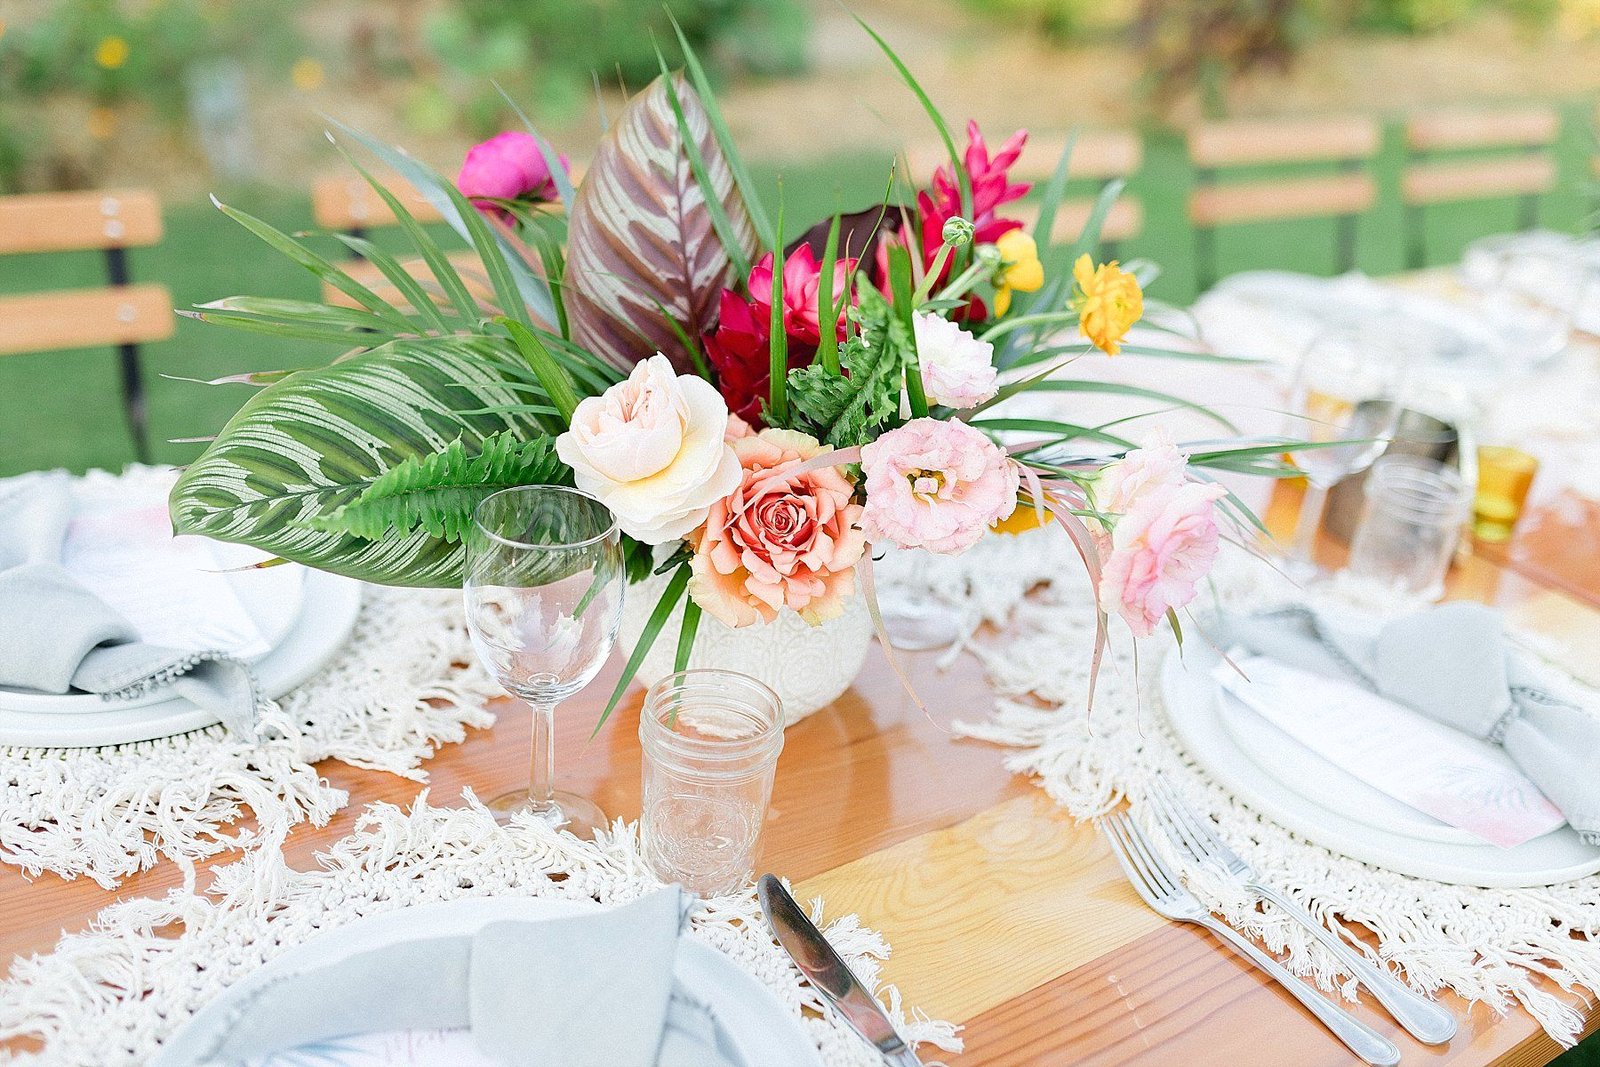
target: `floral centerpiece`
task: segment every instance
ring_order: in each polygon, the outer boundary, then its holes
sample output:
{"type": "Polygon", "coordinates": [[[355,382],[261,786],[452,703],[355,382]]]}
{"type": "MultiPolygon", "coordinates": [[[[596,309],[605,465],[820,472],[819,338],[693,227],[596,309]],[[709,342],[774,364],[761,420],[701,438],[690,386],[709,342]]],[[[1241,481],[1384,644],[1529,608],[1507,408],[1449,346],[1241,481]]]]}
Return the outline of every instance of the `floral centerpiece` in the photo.
{"type": "Polygon", "coordinates": [[[170,504],[176,529],[259,546],[275,556],[381,583],[450,586],[461,581],[461,536],[479,499],[506,486],[561,483],[592,493],[612,510],[629,544],[630,578],[666,578],[607,712],[679,605],[675,661],[685,663],[704,614],[731,628],[765,626],[789,611],[813,626],[837,617],[858,597],[872,607],[871,554],[882,545],[958,554],[999,530],[1053,523],[1074,543],[1099,591],[1100,644],[1112,615],[1143,637],[1190,600],[1217,553],[1221,526],[1252,521],[1211,478],[1216,469],[1282,474],[1283,443],[1229,440],[1187,453],[1170,444],[1140,449],[1108,427],[1006,415],[1003,402],[1022,392],[1117,391],[1111,384],[1062,379],[1059,371],[1088,350],[1116,355],[1145,310],[1139,268],[1095,262],[1090,254],[1117,187],[1108,187],[1074,248],[1049,247],[1068,162],[1060,160],[1032,235],[1005,211],[1031,188],[1009,178],[1027,137],[1020,131],[992,153],[975,123],[962,150],[903,64],[883,48],[927,109],[949,152],[927,189],[793,231],[758,199],[696,60],[684,41],[687,72],[663,75],[625,107],[575,190],[563,158],[533,131],[505,133],[472,149],[455,183],[351,129],[343,131],[424,193],[478,254],[480,270],[459,270],[390,190],[370,177],[427,268],[419,273],[360,237],[331,235],[374,264],[393,289],[381,296],[302,240],[225,206],[223,210],[346,295],[350,306],[236,296],[201,307],[194,317],[242,328],[330,342],[346,350],[326,367],[244,376],[261,388],[179,479],[170,504]]]}

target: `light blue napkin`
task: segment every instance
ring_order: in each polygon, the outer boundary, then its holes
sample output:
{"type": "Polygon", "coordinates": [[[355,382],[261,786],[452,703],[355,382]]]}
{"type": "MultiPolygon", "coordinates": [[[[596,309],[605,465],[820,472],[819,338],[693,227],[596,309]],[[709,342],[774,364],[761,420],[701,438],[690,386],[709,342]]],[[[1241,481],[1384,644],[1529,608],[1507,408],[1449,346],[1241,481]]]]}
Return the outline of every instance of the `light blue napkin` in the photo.
{"type": "Polygon", "coordinates": [[[1354,682],[1465,733],[1500,744],[1523,773],[1533,781],[1587,843],[1600,846],[1600,715],[1553,695],[1541,685],[1536,675],[1506,646],[1499,614],[1483,605],[1459,600],[1391,621],[1374,634],[1342,626],[1308,607],[1298,606],[1252,615],[1226,616],[1223,640],[1303,669],[1354,682]]]}
{"type": "Polygon", "coordinates": [[[77,690],[116,699],[140,695],[161,686],[213,713],[233,732],[251,735],[260,701],[250,667],[220,651],[185,652],[142,642],[132,626],[61,567],[59,561],[72,506],[69,476],[60,471],[16,478],[0,486],[0,684],[56,694],[77,690]]]}
{"type": "Polygon", "coordinates": [[[152,1067],[217,1067],[236,1064],[310,1043],[390,1029],[470,1029],[480,1052],[510,1067],[748,1067],[723,1034],[715,1014],[674,985],[674,957],[692,900],[674,885],[620,908],[594,914],[539,921],[502,921],[488,924],[471,936],[448,936],[389,945],[352,954],[336,962],[276,976],[203,1031],[191,1028],[163,1050],[152,1067]]]}

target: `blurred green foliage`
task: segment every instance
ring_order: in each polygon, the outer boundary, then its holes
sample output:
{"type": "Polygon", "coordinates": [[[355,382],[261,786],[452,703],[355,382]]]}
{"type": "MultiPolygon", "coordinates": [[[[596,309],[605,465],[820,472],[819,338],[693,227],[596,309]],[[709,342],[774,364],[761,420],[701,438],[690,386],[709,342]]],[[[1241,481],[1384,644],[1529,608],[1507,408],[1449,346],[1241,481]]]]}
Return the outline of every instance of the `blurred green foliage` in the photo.
{"type": "MultiPolygon", "coordinates": [[[[108,0],[55,0],[42,6],[36,17],[6,21],[0,31],[0,191],[16,188],[28,157],[51,148],[52,135],[38,106],[56,94],[72,94],[105,108],[132,101],[166,121],[179,124],[185,118],[190,74],[196,64],[247,60],[250,68],[288,68],[301,46],[291,16],[300,0],[158,0],[137,4],[108,0]]],[[[90,138],[102,140],[109,136],[113,118],[91,112],[90,138]]]]}
{"type": "Polygon", "coordinates": [[[595,81],[638,88],[659,73],[658,47],[676,65],[677,51],[669,10],[697,51],[712,58],[721,70],[770,75],[794,73],[805,67],[808,20],[799,0],[610,0],[543,0],[531,3],[507,3],[502,0],[459,0],[434,12],[425,24],[426,45],[443,69],[436,83],[417,94],[412,119],[425,126],[444,121],[461,121],[473,135],[485,135],[503,126],[508,107],[490,82],[501,84],[519,103],[530,100],[536,111],[561,116],[590,99],[595,81]],[[443,101],[454,102],[456,114],[446,115],[443,101]]]}

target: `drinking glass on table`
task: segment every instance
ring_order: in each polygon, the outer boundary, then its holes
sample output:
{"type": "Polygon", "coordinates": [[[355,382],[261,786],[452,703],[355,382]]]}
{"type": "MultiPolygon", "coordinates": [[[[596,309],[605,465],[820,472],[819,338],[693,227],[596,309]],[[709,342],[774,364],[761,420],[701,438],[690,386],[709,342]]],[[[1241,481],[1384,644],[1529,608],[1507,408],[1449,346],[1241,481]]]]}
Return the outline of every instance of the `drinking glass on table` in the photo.
{"type": "Polygon", "coordinates": [[[557,704],[584,687],[596,675],[615,643],[623,597],[624,565],[620,536],[612,513],[598,500],[578,490],[556,486],[526,486],[502,490],[480,501],[467,534],[463,590],[468,628],[479,659],[502,686],[532,707],[533,739],[529,788],[493,799],[487,804],[501,822],[520,812],[532,812],[580,836],[588,836],[606,820],[593,801],[555,788],[554,713],[557,704]]]}
{"type": "Polygon", "coordinates": [[[728,892],[744,884],[752,874],[774,779],[775,765],[783,744],[784,717],[780,700],[772,690],[753,678],[732,671],[703,669],[679,672],[662,678],[649,690],[641,715],[639,733],[643,757],[643,787],[640,831],[643,854],[651,870],[664,881],[677,882],[703,897],[728,892]]]}
{"type": "Polygon", "coordinates": [[[1471,504],[1471,492],[1457,470],[1427,458],[1405,455],[1388,455],[1376,461],[1366,480],[1364,509],[1352,540],[1347,571],[1405,594],[1436,600],[1443,594],[1445,577],[1471,504]]]}
{"type": "Polygon", "coordinates": [[[1476,538],[1489,542],[1504,542],[1509,540],[1521,515],[1538,469],[1538,460],[1529,453],[1513,447],[1485,445],[1477,450],[1478,481],[1474,506],[1474,530],[1476,538]]]}
{"type": "Polygon", "coordinates": [[[1397,396],[1403,365],[1398,352],[1378,343],[1374,335],[1359,329],[1333,329],[1318,336],[1308,347],[1298,365],[1291,393],[1291,407],[1298,414],[1293,434],[1319,446],[1295,452],[1295,462],[1304,473],[1307,485],[1286,567],[1291,576],[1305,581],[1320,573],[1314,561],[1315,542],[1331,488],[1342,479],[1365,470],[1383,452],[1393,434],[1402,407],[1397,396]]]}

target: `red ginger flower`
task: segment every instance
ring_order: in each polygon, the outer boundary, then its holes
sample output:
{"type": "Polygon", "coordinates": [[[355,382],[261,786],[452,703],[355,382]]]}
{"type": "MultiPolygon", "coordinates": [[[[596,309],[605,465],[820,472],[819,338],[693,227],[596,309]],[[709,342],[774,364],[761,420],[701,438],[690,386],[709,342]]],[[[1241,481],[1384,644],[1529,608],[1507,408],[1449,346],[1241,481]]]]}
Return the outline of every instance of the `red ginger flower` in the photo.
{"type": "MultiPolygon", "coordinates": [[[[706,351],[718,377],[719,389],[732,412],[755,426],[764,426],[760,411],[770,389],[770,335],[774,257],[769,252],[752,269],[747,282],[749,301],[729,289],[722,292],[718,328],[705,338],[706,351]]],[[[789,254],[784,265],[782,319],[788,342],[788,359],[790,370],[810,365],[821,337],[819,302],[821,266],[811,248],[803,243],[789,254]]],[[[833,300],[838,303],[856,267],[856,259],[846,258],[835,262],[833,300]]],[[[834,327],[836,339],[844,339],[843,305],[834,327]]]]}

